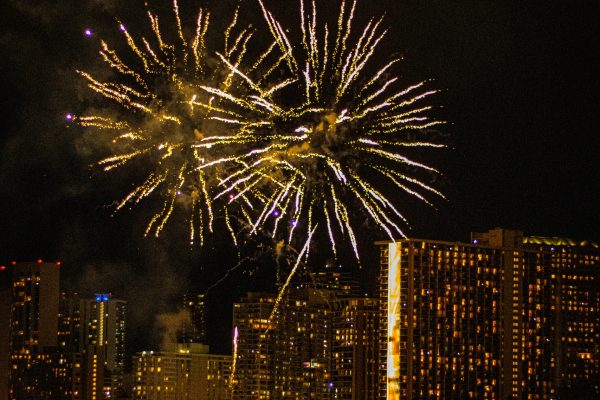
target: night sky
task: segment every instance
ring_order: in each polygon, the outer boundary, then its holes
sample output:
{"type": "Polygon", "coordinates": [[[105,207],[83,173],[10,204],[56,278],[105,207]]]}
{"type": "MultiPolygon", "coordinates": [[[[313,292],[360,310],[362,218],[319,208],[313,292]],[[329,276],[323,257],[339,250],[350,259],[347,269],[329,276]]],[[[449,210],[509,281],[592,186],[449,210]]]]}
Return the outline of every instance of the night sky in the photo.
{"type": "MultiPolygon", "coordinates": [[[[600,4],[596,1],[497,1],[373,0],[360,3],[359,21],[383,14],[391,30],[379,52],[378,60],[385,61],[395,52],[405,56],[399,74],[407,85],[426,78],[434,78],[433,86],[443,90],[434,100],[437,117],[449,121],[440,135],[450,150],[433,152],[428,162],[445,172],[436,185],[449,199],[435,201],[436,209],[414,202],[401,206],[410,218],[412,236],[436,239],[467,240],[471,230],[486,230],[497,226],[522,230],[529,234],[600,240],[598,145],[600,106],[600,23],[600,4]]],[[[143,208],[111,216],[112,202],[121,195],[119,178],[103,176],[90,166],[99,157],[82,130],[66,126],[65,114],[83,111],[92,96],[74,70],[93,70],[101,65],[97,52],[99,36],[118,44],[116,16],[132,31],[147,29],[143,2],[108,0],[8,0],[3,3],[0,19],[0,260],[62,260],[64,287],[87,293],[110,291],[130,302],[130,351],[152,347],[159,341],[154,322],[155,314],[175,311],[174,304],[184,290],[205,290],[236,262],[236,251],[217,237],[201,250],[189,248],[185,230],[175,224],[159,240],[142,237],[148,214],[143,208]],[[94,29],[93,38],[84,37],[86,28],[94,29]]],[[[209,295],[209,335],[215,351],[229,352],[229,326],[231,302],[248,290],[269,288],[272,269],[269,252],[254,243],[240,252],[252,256],[254,261],[234,272],[209,295]]],[[[366,232],[361,239],[364,257],[363,269],[373,270],[377,263],[370,241],[385,237],[378,232],[366,232]]],[[[269,1],[276,16],[297,25],[294,12],[297,1],[269,1]]],[[[231,1],[205,2],[213,13],[213,24],[229,19],[231,1]]],[[[244,18],[262,28],[258,6],[251,0],[243,1],[244,18]]],[[[368,279],[370,273],[363,271],[360,276],[368,279]]]]}

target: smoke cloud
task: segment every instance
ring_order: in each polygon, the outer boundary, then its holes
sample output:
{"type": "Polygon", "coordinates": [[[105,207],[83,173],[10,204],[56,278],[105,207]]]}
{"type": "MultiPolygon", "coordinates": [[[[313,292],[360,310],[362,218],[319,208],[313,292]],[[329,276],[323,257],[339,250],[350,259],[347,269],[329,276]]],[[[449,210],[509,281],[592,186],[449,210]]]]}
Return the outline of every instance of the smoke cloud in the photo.
{"type": "Polygon", "coordinates": [[[190,314],[188,310],[183,309],[177,312],[161,314],[156,317],[156,325],[159,333],[162,337],[160,348],[161,351],[166,351],[175,343],[177,343],[178,335],[182,330],[190,326],[192,322],[190,314]]]}

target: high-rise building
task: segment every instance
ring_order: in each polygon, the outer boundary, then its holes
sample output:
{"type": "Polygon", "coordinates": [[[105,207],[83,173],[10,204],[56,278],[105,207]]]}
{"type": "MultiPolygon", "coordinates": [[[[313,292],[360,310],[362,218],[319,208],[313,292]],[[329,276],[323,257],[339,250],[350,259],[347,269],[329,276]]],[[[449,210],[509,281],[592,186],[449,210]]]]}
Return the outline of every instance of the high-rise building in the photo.
{"type": "MultiPolygon", "coordinates": [[[[102,386],[94,382],[94,376],[98,381],[98,367],[94,364],[93,348],[86,347],[82,332],[81,316],[82,300],[77,293],[61,292],[59,300],[58,329],[58,348],[68,362],[71,378],[71,391],[73,400],[82,400],[103,399],[102,386]]],[[[96,355],[95,361],[97,362],[98,356],[96,355]]]]}
{"type": "Polygon", "coordinates": [[[556,327],[553,343],[557,356],[556,365],[553,371],[554,384],[558,388],[560,398],[590,395],[600,399],[600,246],[589,241],[579,242],[562,238],[524,237],[524,247],[549,255],[551,264],[550,280],[554,288],[554,297],[550,306],[549,314],[556,327]]]}
{"type": "Polygon", "coordinates": [[[561,389],[585,382],[590,390],[598,394],[598,350],[600,322],[599,292],[591,289],[600,282],[600,253],[596,247],[556,242],[542,245],[532,238],[524,238],[520,232],[496,229],[482,234],[473,234],[471,243],[448,242],[413,239],[379,243],[381,251],[380,296],[380,369],[379,390],[381,399],[422,399],[556,399],[561,389]]]}
{"type": "Polygon", "coordinates": [[[347,298],[338,301],[334,315],[333,324],[334,333],[333,342],[333,357],[332,376],[333,388],[331,398],[343,400],[371,400],[377,397],[378,356],[379,352],[378,339],[376,335],[379,321],[379,305],[375,299],[367,298],[347,298]]]}
{"type": "MultiPolygon", "coordinates": [[[[122,389],[122,382],[125,365],[126,307],[125,301],[112,298],[110,294],[97,294],[93,299],[85,299],[80,302],[80,315],[81,325],[79,342],[81,350],[84,354],[104,367],[103,374],[104,381],[100,384],[105,397],[111,397],[115,392],[122,389]]],[[[89,360],[86,365],[97,365],[89,360]]]]}
{"type": "Polygon", "coordinates": [[[275,341],[270,339],[266,330],[272,330],[274,326],[268,321],[275,302],[275,296],[263,293],[249,293],[246,298],[234,304],[233,313],[233,327],[238,331],[236,347],[237,351],[235,362],[236,367],[234,376],[232,380],[233,388],[233,399],[240,400],[271,399],[275,388],[273,371],[275,358],[275,341]]]}
{"type": "Polygon", "coordinates": [[[65,370],[65,362],[57,347],[58,323],[58,302],[60,263],[45,263],[38,259],[38,262],[22,263],[13,262],[10,266],[11,280],[11,293],[10,328],[9,393],[8,398],[21,400],[43,398],[58,398],[69,394],[68,374],[65,370]]]}
{"type": "Polygon", "coordinates": [[[178,341],[185,343],[206,343],[206,308],[205,299],[203,294],[193,294],[189,293],[184,295],[183,302],[183,309],[189,312],[190,322],[182,327],[178,335],[178,341]]]}
{"type": "Polygon", "coordinates": [[[312,272],[307,276],[307,281],[302,285],[314,289],[325,290],[335,294],[336,298],[340,298],[359,297],[359,284],[349,271],[344,270],[342,266],[331,263],[328,263],[323,269],[312,272]]]}
{"type": "Polygon", "coordinates": [[[272,321],[273,327],[267,340],[273,341],[274,357],[272,374],[275,386],[270,398],[299,399],[317,399],[330,398],[334,390],[333,374],[334,360],[334,318],[337,305],[333,292],[305,287],[299,287],[291,290],[289,294],[284,297],[272,321]]]}
{"type": "Polygon", "coordinates": [[[197,343],[180,343],[174,345],[172,349],[160,352],[140,352],[134,358],[134,370],[135,374],[134,395],[135,400],[182,400],[186,399],[203,400],[230,400],[230,395],[228,386],[231,366],[231,356],[209,354],[208,346],[197,343]]]}
{"type": "Polygon", "coordinates": [[[60,293],[59,303],[58,326],[58,348],[64,353],[76,353],[80,352],[82,339],[81,334],[81,299],[77,293],[63,292],[60,293]]]}
{"type": "Polygon", "coordinates": [[[264,294],[252,293],[234,305],[234,315],[233,324],[238,333],[237,339],[236,366],[233,381],[233,399],[354,399],[372,399],[377,390],[377,359],[378,353],[376,324],[379,323],[377,301],[373,299],[354,297],[357,292],[357,286],[348,275],[337,268],[327,268],[322,271],[305,276],[304,282],[295,283],[281,300],[273,315],[276,296],[264,294]]]}

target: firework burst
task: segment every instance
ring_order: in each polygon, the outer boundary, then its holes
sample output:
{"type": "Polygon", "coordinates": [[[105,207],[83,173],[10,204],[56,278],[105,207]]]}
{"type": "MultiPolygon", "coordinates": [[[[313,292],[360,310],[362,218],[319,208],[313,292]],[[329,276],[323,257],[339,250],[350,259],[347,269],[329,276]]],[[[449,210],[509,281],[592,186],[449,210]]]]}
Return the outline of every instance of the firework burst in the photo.
{"type": "Polygon", "coordinates": [[[235,241],[241,226],[251,234],[263,231],[291,244],[297,236],[307,247],[304,255],[310,254],[310,240],[317,226],[328,234],[334,254],[339,240],[348,240],[358,257],[354,203],[391,238],[404,235],[402,227],[407,221],[389,195],[394,191],[402,191],[427,203],[427,195],[443,196],[440,192],[418,178],[415,170],[437,173],[434,168],[409,158],[403,149],[444,146],[427,140],[421,133],[443,122],[428,117],[431,106],[424,104],[425,99],[435,93],[425,81],[406,87],[400,87],[398,78],[390,75],[401,59],[392,59],[377,68],[373,55],[388,32],[382,28],[382,19],[371,19],[362,30],[354,31],[357,2],[342,1],[338,18],[332,27],[319,21],[314,0],[308,6],[301,0],[299,40],[291,40],[287,31],[262,2],[258,0],[270,38],[261,52],[250,27],[238,28],[237,11],[225,32],[222,51],[207,50],[206,38],[210,15],[201,9],[192,38],[185,36],[176,0],[173,7],[177,38],[172,44],[162,36],[157,15],[147,12],[155,38],[135,39],[123,25],[119,24],[136,64],[127,64],[102,40],[100,55],[119,77],[118,82],[99,82],[90,73],[80,72],[91,88],[126,111],[120,119],[102,115],[70,117],[82,125],[107,131],[114,135],[115,154],[99,162],[106,171],[127,166],[134,160],[143,160],[149,171],[145,181],[136,187],[118,204],[117,209],[139,202],[154,192],[160,192],[165,199],[162,209],[153,216],[146,233],[160,234],[182,195],[190,211],[190,238],[202,240],[205,230],[211,230],[216,217],[221,216],[235,241]]]}
{"type": "Polygon", "coordinates": [[[98,80],[88,72],[78,71],[90,88],[105,99],[104,113],[76,116],[69,114],[67,119],[111,137],[111,155],[99,161],[98,165],[105,171],[127,168],[134,164],[146,172],[146,177],[117,203],[116,211],[135,205],[154,194],[159,194],[164,201],[160,210],[153,215],[146,228],[146,234],[159,236],[179,203],[189,210],[190,242],[203,241],[206,231],[212,231],[215,218],[222,216],[226,227],[232,230],[228,211],[214,201],[211,191],[223,170],[214,151],[210,150],[212,141],[227,144],[219,118],[210,118],[215,112],[222,116],[237,117],[231,110],[220,108],[221,100],[202,88],[208,85],[225,94],[236,90],[236,79],[229,67],[244,61],[252,34],[249,27],[238,28],[238,11],[224,31],[224,42],[218,58],[207,46],[207,35],[209,31],[210,14],[201,8],[198,13],[192,35],[188,36],[183,26],[178,3],[174,0],[170,26],[176,26],[176,37],[170,41],[162,31],[158,16],[149,10],[147,14],[152,33],[150,38],[134,36],[119,20],[118,27],[127,44],[127,53],[123,56],[101,39],[100,56],[113,72],[113,80],[106,82],[98,80]]]}
{"type": "Polygon", "coordinates": [[[436,90],[427,90],[427,81],[400,88],[397,77],[389,77],[393,68],[401,59],[392,59],[369,74],[373,67],[373,55],[387,31],[381,28],[382,19],[372,19],[355,36],[353,30],[356,1],[349,4],[342,0],[336,28],[331,31],[326,23],[319,24],[314,0],[307,12],[304,0],[300,1],[301,40],[292,41],[283,27],[263,3],[259,0],[267,26],[273,38],[272,46],[259,60],[268,65],[258,80],[251,79],[252,71],[222,60],[245,84],[250,94],[244,97],[237,97],[209,88],[203,88],[230,105],[241,118],[232,119],[216,116],[235,132],[229,142],[241,143],[248,151],[235,159],[240,165],[218,183],[222,189],[216,197],[229,196],[234,200],[251,191],[258,201],[253,204],[254,213],[247,216],[252,233],[267,227],[274,237],[282,236],[291,243],[295,234],[302,231],[302,237],[310,235],[318,220],[329,236],[332,250],[336,254],[336,238],[348,238],[358,259],[357,239],[351,218],[351,202],[359,204],[363,211],[391,238],[404,235],[401,226],[407,222],[392,200],[386,196],[392,187],[428,203],[426,193],[443,197],[440,192],[414,176],[414,169],[437,174],[435,169],[401,154],[404,148],[445,147],[420,138],[424,130],[443,123],[426,116],[432,107],[422,103],[436,90]],[[287,78],[271,79],[272,72],[286,70],[287,78]],[[382,182],[389,190],[383,190],[374,182],[382,182]]]}

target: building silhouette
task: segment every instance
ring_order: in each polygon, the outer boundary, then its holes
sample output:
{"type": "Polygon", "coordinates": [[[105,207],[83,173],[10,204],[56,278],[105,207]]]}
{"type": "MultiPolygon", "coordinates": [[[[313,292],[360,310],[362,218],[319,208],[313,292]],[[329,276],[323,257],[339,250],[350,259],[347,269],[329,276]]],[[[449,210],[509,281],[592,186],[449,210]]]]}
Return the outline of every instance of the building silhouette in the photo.
{"type": "Polygon", "coordinates": [[[207,339],[206,334],[206,306],[204,294],[198,294],[186,293],[183,298],[183,309],[189,312],[190,321],[181,328],[178,337],[178,342],[197,343],[206,343],[207,339]]]}

